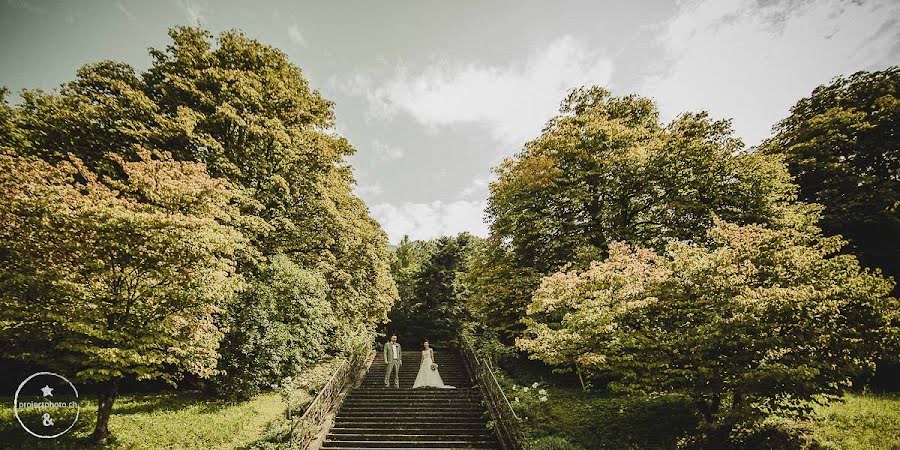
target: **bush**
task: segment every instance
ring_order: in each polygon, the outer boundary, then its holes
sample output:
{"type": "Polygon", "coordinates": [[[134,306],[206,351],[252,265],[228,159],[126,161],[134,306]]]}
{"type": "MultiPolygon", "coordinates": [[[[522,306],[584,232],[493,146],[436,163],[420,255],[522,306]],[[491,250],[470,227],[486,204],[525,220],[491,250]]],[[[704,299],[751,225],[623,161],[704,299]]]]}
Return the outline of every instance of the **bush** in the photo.
{"type": "Polygon", "coordinates": [[[229,305],[224,321],[228,330],[220,346],[221,359],[218,366],[225,374],[216,379],[213,388],[220,395],[234,399],[246,399],[278,384],[282,378],[296,374],[301,369],[321,360],[326,355],[326,343],[332,335],[335,324],[331,306],[326,300],[327,286],[325,279],[318,273],[302,269],[283,255],[276,255],[261,271],[258,277],[236,302],[229,305]]]}

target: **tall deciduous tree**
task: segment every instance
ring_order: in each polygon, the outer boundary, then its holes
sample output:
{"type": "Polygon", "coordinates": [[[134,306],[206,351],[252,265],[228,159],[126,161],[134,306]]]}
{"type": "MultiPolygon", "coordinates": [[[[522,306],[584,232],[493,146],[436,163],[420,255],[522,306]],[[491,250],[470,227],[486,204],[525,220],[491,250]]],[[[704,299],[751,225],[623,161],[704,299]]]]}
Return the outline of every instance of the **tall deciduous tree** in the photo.
{"type": "Polygon", "coordinates": [[[102,441],[109,435],[108,422],[120,380],[128,375],[141,379],[162,378],[174,383],[173,367],[207,377],[215,372],[220,333],[212,317],[243,283],[235,274],[236,258],[246,247],[246,239],[230,225],[240,213],[230,204],[235,194],[224,180],[210,178],[202,164],[171,161],[164,156],[136,150],[139,161],[129,162],[113,157],[122,178],[101,182],[78,158],[53,164],[30,157],[11,156],[5,151],[0,158],[0,258],[0,327],[7,354],[75,372],[78,379],[102,382],[94,438],[102,441]]]}
{"type": "Polygon", "coordinates": [[[205,163],[210,176],[228,179],[234,188],[241,191],[240,206],[244,216],[262,219],[247,221],[241,229],[262,257],[240,264],[241,273],[256,273],[255,265],[274,255],[285,255],[302,268],[322,272],[329,285],[327,294],[342,330],[386,320],[386,314],[398,295],[389,271],[387,237],[351,189],[354,180],[346,159],[354,150],[344,138],[330,131],[334,124],[332,103],[310,88],[300,69],[281,51],[235,31],[223,32],[215,39],[208,31],[191,27],[177,27],[170,30],[171,43],[165,49],[152,49],[152,67],[140,74],[126,64],[109,60],[80,68],[74,81],[62,85],[57,92],[27,91],[12,120],[28,139],[16,151],[56,162],[72,152],[94,170],[113,178],[121,175],[110,153],[134,161],[133,146],[167,149],[176,160],[205,163]]]}
{"type": "Polygon", "coordinates": [[[703,240],[715,214],[734,223],[772,223],[780,215],[779,208],[792,198],[794,188],[786,169],[773,158],[741,151],[743,145],[733,134],[728,121],[712,121],[705,113],[683,114],[664,127],[659,121],[657,109],[651,100],[635,96],[614,97],[601,87],[574,89],[564,101],[559,115],[550,120],[540,137],[526,144],[524,150],[495,169],[499,178],[492,186],[487,212],[492,225],[489,246],[481,255],[480,271],[473,274],[475,304],[501,328],[507,330],[507,337],[521,329],[516,321],[508,321],[521,315],[531,293],[539,276],[550,273],[569,263],[583,268],[590,261],[605,255],[610,242],[621,240],[660,249],[671,239],[703,240]]]}
{"type": "Polygon", "coordinates": [[[848,249],[858,255],[863,264],[881,269],[896,278],[900,276],[900,154],[900,68],[893,67],[882,71],[857,73],[848,77],[840,77],[828,84],[816,88],[809,97],[802,99],[791,108],[791,115],[774,126],[775,135],[762,144],[761,149],[764,153],[783,155],[790,171],[799,185],[799,198],[804,201],[819,203],[825,207],[821,226],[828,234],[839,234],[847,238],[851,244],[848,249]]]}
{"type": "Polygon", "coordinates": [[[727,430],[738,423],[758,420],[772,413],[806,414],[814,403],[839,397],[850,385],[850,379],[872,369],[885,348],[896,348],[897,329],[891,323],[897,316],[900,303],[890,295],[893,282],[860,266],[855,257],[838,253],[843,243],[839,237],[823,237],[814,226],[816,215],[797,214],[797,227],[768,228],[757,225],[740,226],[719,221],[709,232],[704,246],[681,242],[670,243],[664,252],[614,242],[607,259],[593,263],[584,271],[559,272],[544,278],[527,310],[525,336],[516,342],[534,358],[565,368],[577,366],[584,371],[611,379],[610,387],[632,393],[674,392],[690,396],[709,429],[727,430]]]}

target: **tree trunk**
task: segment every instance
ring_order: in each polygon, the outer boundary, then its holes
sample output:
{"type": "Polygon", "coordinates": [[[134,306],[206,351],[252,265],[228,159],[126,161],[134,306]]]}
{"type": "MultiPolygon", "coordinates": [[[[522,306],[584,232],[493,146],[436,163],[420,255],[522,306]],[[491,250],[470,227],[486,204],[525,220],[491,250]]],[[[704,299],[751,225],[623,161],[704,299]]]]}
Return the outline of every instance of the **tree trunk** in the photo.
{"type": "Polygon", "coordinates": [[[91,436],[91,440],[98,443],[105,443],[110,437],[108,426],[112,410],[113,404],[118,395],[119,383],[120,379],[111,379],[102,384],[98,393],[98,410],[95,428],[91,436]]]}

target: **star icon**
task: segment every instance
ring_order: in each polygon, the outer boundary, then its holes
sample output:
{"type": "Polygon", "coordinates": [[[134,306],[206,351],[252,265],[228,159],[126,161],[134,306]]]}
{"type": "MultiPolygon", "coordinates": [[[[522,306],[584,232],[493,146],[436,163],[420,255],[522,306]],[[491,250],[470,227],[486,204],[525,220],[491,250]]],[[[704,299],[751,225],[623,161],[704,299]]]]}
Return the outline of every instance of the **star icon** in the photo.
{"type": "Polygon", "coordinates": [[[40,389],[42,391],[43,397],[52,396],[54,396],[52,394],[53,388],[51,388],[47,385],[44,386],[44,387],[40,389]]]}

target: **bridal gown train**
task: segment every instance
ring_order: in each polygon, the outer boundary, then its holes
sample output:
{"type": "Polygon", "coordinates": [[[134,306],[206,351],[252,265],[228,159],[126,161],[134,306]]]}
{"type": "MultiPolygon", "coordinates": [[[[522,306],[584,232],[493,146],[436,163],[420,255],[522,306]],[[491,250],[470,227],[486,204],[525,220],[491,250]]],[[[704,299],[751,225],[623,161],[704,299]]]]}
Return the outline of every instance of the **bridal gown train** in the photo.
{"type": "Polygon", "coordinates": [[[444,388],[449,389],[454,389],[454,386],[445,385],[443,382],[438,369],[432,370],[431,366],[433,362],[433,351],[429,350],[424,350],[422,353],[422,359],[418,373],[414,383],[413,388],[428,387],[444,388]]]}

